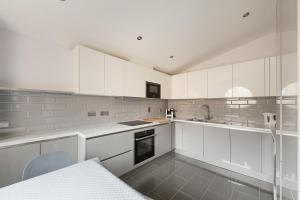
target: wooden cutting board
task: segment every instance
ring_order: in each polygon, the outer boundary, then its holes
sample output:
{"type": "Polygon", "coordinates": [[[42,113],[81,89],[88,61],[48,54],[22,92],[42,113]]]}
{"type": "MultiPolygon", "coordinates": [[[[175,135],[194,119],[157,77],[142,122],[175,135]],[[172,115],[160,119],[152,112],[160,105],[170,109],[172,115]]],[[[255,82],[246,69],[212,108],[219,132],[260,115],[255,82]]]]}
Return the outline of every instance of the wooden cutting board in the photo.
{"type": "Polygon", "coordinates": [[[147,118],[143,120],[149,122],[164,123],[168,123],[171,121],[169,119],[163,118],[147,118]]]}

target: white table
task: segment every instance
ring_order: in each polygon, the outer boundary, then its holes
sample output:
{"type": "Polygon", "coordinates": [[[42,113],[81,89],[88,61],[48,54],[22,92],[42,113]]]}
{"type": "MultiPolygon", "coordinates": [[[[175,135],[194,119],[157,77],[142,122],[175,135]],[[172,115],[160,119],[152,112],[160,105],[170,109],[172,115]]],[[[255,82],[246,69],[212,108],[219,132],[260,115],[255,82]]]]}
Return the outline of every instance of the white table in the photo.
{"type": "Polygon", "coordinates": [[[3,200],[99,200],[121,200],[144,200],[144,197],[125,183],[113,175],[95,160],[89,160],[71,166],[21,182],[2,188],[0,188],[0,199],[3,200]]]}

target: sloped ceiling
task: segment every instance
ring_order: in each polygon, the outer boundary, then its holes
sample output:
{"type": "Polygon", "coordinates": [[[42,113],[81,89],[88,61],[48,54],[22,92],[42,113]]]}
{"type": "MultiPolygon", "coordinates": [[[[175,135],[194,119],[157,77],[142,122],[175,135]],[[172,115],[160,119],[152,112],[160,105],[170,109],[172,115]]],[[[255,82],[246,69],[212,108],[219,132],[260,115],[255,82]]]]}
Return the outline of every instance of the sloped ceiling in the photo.
{"type": "Polygon", "coordinates": [[[0,27],[46,41],[53,42],[71,49],[78,43],[86,45],[128,60],[156,68],[161,71],[172,74],[181,71],[191,66],[251,40],[274,31],[275,27],[275,0],[168,0],[67,0],[63,1],[59,0],[0,0],[0,27]],[[251,15],[245,19],[241,16],[249,11],[251,15]],[[135,38],[139,35],[144,38],[139,41],[135,38]],[[171,54],[175,57],[170,59],[171,54]]]}

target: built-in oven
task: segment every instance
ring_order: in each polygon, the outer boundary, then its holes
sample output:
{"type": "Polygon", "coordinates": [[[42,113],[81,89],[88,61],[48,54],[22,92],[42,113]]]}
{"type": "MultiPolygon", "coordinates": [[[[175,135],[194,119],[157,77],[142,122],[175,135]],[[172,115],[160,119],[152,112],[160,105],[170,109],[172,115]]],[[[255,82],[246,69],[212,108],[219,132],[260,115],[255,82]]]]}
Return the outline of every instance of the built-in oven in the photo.
{"type": "Polygon", "coordinates": [[[161,98],[161,85],[157,83],[147,82],[146,83],[146,97],[149,98],[161,98]]]}
{"type": "Polygon", "coordinates": [[[155,148],[154,144],[155,134],[155,130],[153,129],[149,129],[151,130],[147,130],[138,132],[135,133],[135,152],[134,163],[137,164],[145,160],[154,156],[155,148]]]}

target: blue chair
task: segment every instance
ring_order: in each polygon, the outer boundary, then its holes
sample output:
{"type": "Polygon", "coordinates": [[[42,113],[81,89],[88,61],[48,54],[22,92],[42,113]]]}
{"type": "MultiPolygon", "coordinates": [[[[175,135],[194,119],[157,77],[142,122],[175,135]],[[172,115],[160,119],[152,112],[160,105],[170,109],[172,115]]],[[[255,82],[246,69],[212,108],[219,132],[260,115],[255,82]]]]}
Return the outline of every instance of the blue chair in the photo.
{"type": "Polygon", "coordinates": [[[23,171],[23,175],[22,180],[26,180],[46,173],[50,172],[69,166],[73,164],[71,157],[65,152],[61,151],[57,151],[52,153],[40,155],[29,162],[25,167],[23,171]]]}

